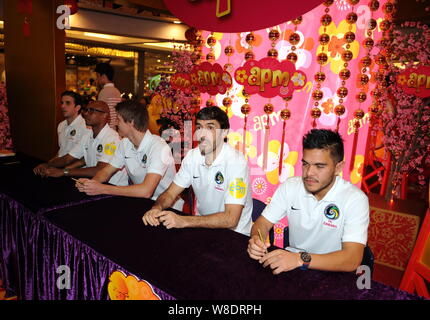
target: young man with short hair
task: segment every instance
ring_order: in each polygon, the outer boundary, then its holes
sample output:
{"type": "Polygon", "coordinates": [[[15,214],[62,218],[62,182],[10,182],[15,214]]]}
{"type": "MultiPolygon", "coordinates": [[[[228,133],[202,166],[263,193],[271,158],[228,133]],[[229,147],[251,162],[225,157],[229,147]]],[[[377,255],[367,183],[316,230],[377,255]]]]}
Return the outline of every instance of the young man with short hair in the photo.
{"type": "Polygon", "coordinates": [[[312,129],[303,139],[302,177],[291,177],[278,187],[270,203],[253,225],[248,247],[248,253],[251,258],[259,261],[264,267],[270,266],[274,274],[292,270],[299,267],[305,270],[309,268],[328,271],[355,271],[362,261],[363,252],[367,242],[367,232],[369,221],[369,205],[367,196],[358,188],[349,182],[344,180],[339,176],[344,166],[344,149],[342,139],[338,133],[330,130],[320,129],[312,129]],[[289,239],[290,247],[267,252],[268,245],[261,242],[258,233],[260,229],[264,239],[274,224],[286,216],[288,217],[289,239]]]}
{"type": "Polygon", "coordinates": [[[59,123],[57,130],[58,134],[59,150],[56,156],[46,163],[43,163],[34,168],[34,172],[40,175],[44,175],[44,171],[48,168],[51,162],[58,157],[62,157],[69,153],[74,147],[80,143],[84,135],[90,131],[87,129],[85,121],[80,113],[83,103],[82,98],[79,94],[72,91],[64,91],[61,95],[61,110],[65,120],[59,123]]]}
{"type": "MultiPolygon", "coordinates": [[[[76,185],[79,190],[90,195],[105,194],[134,197],[150,198],[154,200],[169,186],[175,175],[176,171],[174,161],[169,147],[165,141],[158,136],[152,135],[148,129],[148,113],[146,108],[137,101],[126,101],[116,105],[116,110],[118,114],[118,129],[119,133],[123,138],[115,155],[108,165],[98,172],[92,180],[86,179],[80,179],[76,185]],[[129,186],[121,187],[102,184],[124,167],[128,174],[130,182],[129,186]]],[[[178,210],[182,210],[183,202],[182,198],[176,197],[171,205],[178,210]]]]}
{"type": "Polygon", "coordinates": [[[188,228],[192,227],[211,228],[228,228],[248,236],[251,228],[252,202],[251,191],[249,187],[249,175],[247,162],[242,154],[225,143],[229,128],[229,122],[227,114],[218,107],[208,107],[200,110],[196,116],[196,137],[199,142],[199,146],[189,151],[183,160],[180,169],[171,185],[157,200],[152,209],[144,214],[143,221],[145,225],[157,226],[161,224],[168,228],[188,228]],[[170,207],[174,200],[183,190],[191,185],[196,196],[198,216],[183,216],[164,210],[170,207]]]}

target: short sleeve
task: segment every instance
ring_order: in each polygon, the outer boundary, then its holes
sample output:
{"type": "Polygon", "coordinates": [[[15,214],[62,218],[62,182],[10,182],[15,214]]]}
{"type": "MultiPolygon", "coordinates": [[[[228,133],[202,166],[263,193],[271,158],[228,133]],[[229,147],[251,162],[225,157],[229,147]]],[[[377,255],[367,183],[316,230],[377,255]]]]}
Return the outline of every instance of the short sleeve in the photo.
{"type": "MultiPolygon", "coordinates": [[[[120,141],[119,144],[118,148],[115,150],[114,154],[110,157],[109,164],[114,167],[120,169],[124,167],[125,163],[125,141],[124,139],[120,141]]],[[[105,157],[103,155],[102,159],[105,157]]],[[[103,160],[99,160],[102,161],[104,161],[103,160]]]]}
{"type": "Polygon", "coordinates": [[[69,153],[71,156],[77,159],[80,159],[85,156],[84,155],[86,150],[84,150],[88,147],[88,143],[89,139],[91,133],[89,132],[83,136],[80,142],[80,143],[74,145],[73,147],[69,153]]]}
{"type": "Polygon", "coordinates": [[[369,220],[369,204],[367,196],[363,194],[358,193],[357,196],[353,196],[346,207],[346,213],[342,238],[342,242],[356,242],[365,245],[367,244],[367,240],[369,220]]]}
{"type": "Polygon", "coordinates": [[[187,188],[191,185],[192,181],[192,158],[193,150],[191,150],[184,158],[181,164],[181,166],[175,177],[173,181],[176,185],[183,188],[187,188]]]}
{"type": "Polygon", "coordinates": [[[99,160],[101,162],[110,163],[111,161],[114,157],[120,144],[120,140],[118,136],[114,137],[109,138],[111,139],[106,139],[103,144],[103,150],[102,155],[99,160]]]}
{"type": "Polygon", "coordinates": [[[286,216],[288,212],[287,211],[288,206],[287,205],[287,191],[286,193],[287,186],[287,182],[285,182],[279,186],[272,197],[271,202],[267,205],[262,214],[267,220],[274,224],[276,223],[286,216]]]}
{"type": "Polygon", "coordinates": [[[224,204],[238,204],[245,205],[247,197],[247,195],[250,191],[248,166],[246,161],[235,161],[229,165],[229,169],[227,185],[228,190],[226,191],[224,204]]]}
{"type": "Polygon", "coordinates": [[[172,166],[174,163],[173,157],[170,149],[166,143],[162,142],[153,147],[150,154],[148,158],[147,173],[152,173],[161,175],[163,177],[169,166],[172,166]]]}

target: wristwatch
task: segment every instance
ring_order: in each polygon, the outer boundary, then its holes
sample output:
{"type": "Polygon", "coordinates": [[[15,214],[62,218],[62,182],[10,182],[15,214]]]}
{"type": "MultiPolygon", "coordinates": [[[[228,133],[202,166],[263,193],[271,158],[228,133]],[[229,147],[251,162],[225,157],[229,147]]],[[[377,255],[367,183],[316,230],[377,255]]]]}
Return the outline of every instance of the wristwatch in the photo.
{"type": "Polygon", "coordinates": [[[308,270],[309,264],[310,266],[311,259],[311,255],[309,253],[305,252],[301,252],[300,255],[300,257],[303,262],[302,266],[299,268],[302,270],[308,270]]]}
{"type": "Polygon", "coordinates": [[[69,169],[68,168],[64,168],[63,172],[64,174],[64,176],[68,176],[69,174],[69,169]]]}

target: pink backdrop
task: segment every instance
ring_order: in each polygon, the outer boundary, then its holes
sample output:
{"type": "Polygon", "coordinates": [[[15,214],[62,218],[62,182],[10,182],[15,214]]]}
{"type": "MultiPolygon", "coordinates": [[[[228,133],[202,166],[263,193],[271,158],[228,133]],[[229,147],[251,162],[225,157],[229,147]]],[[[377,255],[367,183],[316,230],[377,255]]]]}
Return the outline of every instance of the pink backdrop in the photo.
{"type": "MultiPolygon", "coordinates": [[[[253,197],[268,203],[277,187],[289,177],[301,175],[302,136],[313,127],[310,111],[313,107],[312,91],[315,85],[314,74],[319,71],[319,66],[316,62],[316,54],[321,49],[317,38],[322,31],[319,20],[324,13],[325,6],[321,5],[303,15],[303,22],[299,25],[297,31],[301,36],[301,40],[297,47],[298,60],[295,67],[306,74],[307,82],[303,89],[295,92],[293,98],[288,105],[292,117],[287,121],[282,176],[278,175],[278,169],[283,120],[279,114],[286,104],[278,95],[270,101],[276,107],[270,117],[270,136],[268,149],[269,153],[267,169],[263,171],[263,154],[264,128],[268,118],[262,107],[270,100],[255,94],[249,97],[249,103],[252,109],[248,117],[248,130],[246,138],[246,153],[250,168],[250,180],[253,197]]],[[[359,60],[366,55],[366,50],[362,45],[363,39],[367,37],[366,22],[372,17],[367,2],[362,1],[354,8],[359,18],[352,30],[357,36],[350,49],[354,55],[348,66],[352,76],[345,82],[349,92],[343,103],[346,109],[341,121],[339,131],[345,142],[345,156],[346,164],[342,174],[343,178],[359,186],[361,179],[361,175],[368,130],[369,119],[368,108],[371,102],[370,91],[374,88],[375,84],[370,74],[371,82],[366,86],[367,100],[359,107],[367,113],[361,122],[354,169],[350,171],[350,166],[353,137],[353,113],[360,105],[355,97],[359,90],[359,83],[357,78],[360,73],[359,60]]],[[[328,63],[321,69],[327,76],[321,87],[325,97],[320,101],[321,116],[317,121],[317,128],[336,129],[337,117],[332,110],[340,101],[335,91],[342,85],[338,73],[344,67],[341,55],[346,45],[342,37],[348,30],[348,25],[345,19],[351,8],[344,0],[335,0],[329,12],[333,19],[332,23],[326,28],[331,40],[325,50],[329,57],[328,63]]],[[[223,49],[230,44],[234,47],[235,53],[229,58],[234,69],[230,74],[234,77],[234,71],[244,64],[244,55],[248,47],[245,39],[247,32],[243,33],[213,33],[218,41],[214,47],[215,61],[223,66],[228,62],[223,49]]],[[[228,141],[234,146],[242,143],[244,116],[240,110],[245,101],[241,93],[243,87],[233,80],[233,87],[230,92],[233,103],[229,113],[231,128],[228,141]]],[[[284,60],[292,48],[287,38],[294,30],[294,25],[288,21],[275,27],[282,33],[275,46],[279,53],[278,60],[284,60]]],[[[256,43],[253,47],[256,61],[265,58],[272,42],[267,38],[271,28],[254,31],[256,43]]],[[[385,1],[380,1],[380,9],[373,13],[373,18],[379,22],[383,19],[382,7],[385,1]]],[[[282,228],[286,225],[286,221],[280,223],[276,229],[276,238],[281,238],[282,228]]],[[[382,33],[378,26],[372,34],[376,44],[382,33]]],[[[222,100],[226,95],[218,94],[215,98],[218,106],[222,106],[222,100]]],[[[210,98],[208,94],[202,94],[203,104],[210,98]]],[[[205,31],[202,36],[205,43],[210,33],[205,31]]],[[[210,51],[207,45],[203,49],[204,57],[210,51]]],[[[372,54],[377,53],[380,49],[373,47],[372,54]]],[[[378,68],[372,63],[372,73],[378,68]]]]}

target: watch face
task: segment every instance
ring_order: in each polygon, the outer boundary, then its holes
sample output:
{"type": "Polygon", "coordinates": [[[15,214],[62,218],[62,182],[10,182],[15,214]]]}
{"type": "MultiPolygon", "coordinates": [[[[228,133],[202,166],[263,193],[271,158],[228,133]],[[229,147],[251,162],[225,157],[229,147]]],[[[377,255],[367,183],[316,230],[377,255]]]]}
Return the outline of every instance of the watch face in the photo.
{"type": "Polygon", "coordinates": [[[308,263],[311,261],[311,256],[310,254],[306,252],[302,252],[300,256],[303,261],[303,262],[308,263]]]}

